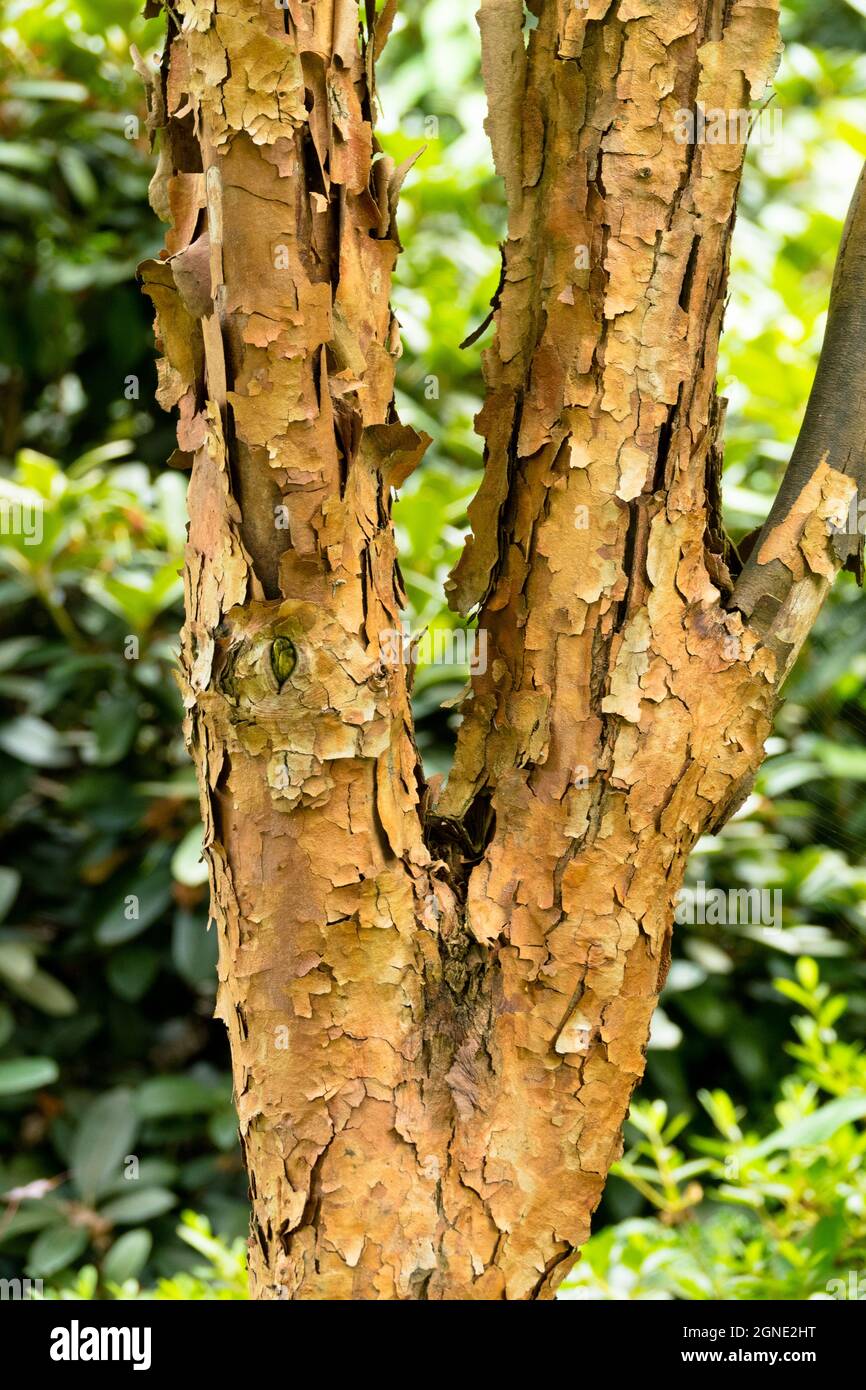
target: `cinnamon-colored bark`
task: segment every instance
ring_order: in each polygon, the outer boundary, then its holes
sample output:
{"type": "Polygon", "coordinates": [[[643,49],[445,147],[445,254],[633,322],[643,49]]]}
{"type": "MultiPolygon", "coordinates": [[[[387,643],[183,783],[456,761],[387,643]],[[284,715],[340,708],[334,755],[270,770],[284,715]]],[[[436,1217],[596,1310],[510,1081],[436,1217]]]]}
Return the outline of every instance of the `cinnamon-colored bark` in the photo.
{"type": "Polygon", "coordinates": [[[700,106],[737,112],[762,95],[778,56],[777,5],[770,0],[590,0],[587,9],[539,0],[527,45],[521,0],[482,0],[480,15],[491,146],[506,189],[510,220],[494,345],[486,352],[485,477],[471,512],[474,533],[451,584],[452,601],[488,631],[488,668],[474,679],[447,788],[427,789],[414,745],[406,671],[387,659],[402,600],[390,514],[390,496],[422,455],[425,441],[396,420],[392,398],[399,335],[387,301],[398,244],[393,215],[403,171],[379,153],[372,130],[373,66],[395,12],[392,0],[358,32],[355,0],[177,0],[150,111],[162,148],[151,200],[170,225],[164,257],[141,268],[158,316],[161,403],[179,411],[179,449],[192,457],[182,672],[190,745],[199,772],[220,957],[218,1012],[227,1024],[252,1205],[251,1282],[256,1297],[315,1299],[533,1299],[551,1296],[586,1237],[643,1063],[651,1016],[668,965],[674,901],[691,846],[741,802],[759,765],[782,678],[842,560],[830,523],[845,513],[862,465],[824,455],[759,542],[751,567],[789,575],[766,622],[733,593],[740,565],[720,526],[716,356],[743,145],[679,143],[677,113],[700,106]]]}

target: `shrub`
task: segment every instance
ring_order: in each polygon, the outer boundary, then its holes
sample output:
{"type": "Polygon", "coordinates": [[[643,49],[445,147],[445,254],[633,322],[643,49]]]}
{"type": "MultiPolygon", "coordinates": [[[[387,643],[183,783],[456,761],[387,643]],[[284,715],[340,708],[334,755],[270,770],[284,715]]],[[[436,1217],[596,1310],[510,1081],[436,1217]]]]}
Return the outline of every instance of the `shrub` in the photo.
{"type": "Polygon", "coordinates": [[[802,957],[797,963],[795,980],[778,980],[777,989],[805,1011],[793,1020],[797,1041],[786,1048],[798,1065],[782,1083],[775,1108],[776,1127],[763,1135],[746,1122],[726,1091],[702,1091],[699,1098],[714,1127],[714,1136],[690,1140],[691,1158],[675,1145],[687,1124],[686,1116],[671,1117],[664,1100],[634,1103],[628,1124],[635,1142],[612,1172],[642,1196],[657,1215],[628,1220],[594,1234],[560,1296],[573,1299],[796,1300],[815,1298],[866,1298],[866,1126],[866,1053],[862,1047],[841,1041],[834,1029],[847,1003],[820,982],[816,961],[802,957]]]}

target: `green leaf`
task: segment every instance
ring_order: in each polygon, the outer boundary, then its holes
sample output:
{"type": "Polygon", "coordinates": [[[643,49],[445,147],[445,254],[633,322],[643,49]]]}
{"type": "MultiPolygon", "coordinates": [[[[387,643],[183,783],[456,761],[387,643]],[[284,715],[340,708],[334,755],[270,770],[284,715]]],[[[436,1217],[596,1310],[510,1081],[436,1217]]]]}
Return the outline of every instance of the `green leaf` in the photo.
{"type": "Polygon", "coordinates": [[[204,918],[179,908],[174,915],[172,938],[172,959],[179,974],[194,988],[216,984],[216,970],[218,947],[215,927],[208,927],[204,918]]]}
{"type": "Polygon", "coordinates": [[[774,986],[778,993],[782,994],[800,1007],[808,1009],[812,1001],[812,997],[809,992],[793,981],[784,978],[780,978],[774,981],[774,986]]]}
{"type": "Polygon", "coordinates": [[[229,1098],[226,1085],[220,1084],[206,1084],[192,1077],[178,1076],[155,1077],[141,1084],[136,1094],[136,1104],[139,1115],[146,1119],[158,1119],[175,1116],[186,1116],[206,1113],[223,1107],[229,1098]]]}
{"type": "Polygon", "coordinates": [[[114,1242],[102,1262],[102,1281],[120,1284],[139,1275],[149,1257],[153,1242],[150,1232],[142,1228],[138,1228],[127,1232],[114,1242]]]}
{"type": "Polygon", "coordinates": [[[40,651],[41,644],[39,639],[29,636],[21,636],[8,639],[0,643],[0,672],[12,671],[21,665],[27,664],[24,658],[40,651]]]}
{"type": "Polygon", "coordinates": [[[167,1189],[155,1187],[127,1193],[108,1202],[100,1210],[100,1216],[113,1224],[131,1224],[136,1222],[152,1220],[170,1210],[176,1203],[176,1196],[167,1189]]]}
{"type": "Polygon", "coordinates": [[[19,79],[9,83],[9,93],[16,98],[35,100],[47,100],[80,104],[85,102],[89,96],[87,87],[77,82],[46,79],[19,79]]]}
{"type": "Polygon", "coordinates": [[[863,1118],[866,1114],[866,1093],[854,1093],[828,1103],[810,1115],[797,1120],[770,1135],[749,1152],[749,1158],[764,1157],[779,1150],[791,1150],[795,1148],[813,1148],[827,1141],[843,1126],[863,1118]]]}
{"type": "Polygon", "coordinates": [[[0,171],[0,206],[9,214],[15,215],[19,218],[51,212],[52,202],[49,194],[39,186],[0,171]]]}
{"type": "Polygon", "coordinates": [[[140,725],[138,699],[124,698],[108,698],[97,704],[91,719],[91,728],[95,737],[95,749],[89,760],[102,767],[113,765],[125,756],[132,746],[140,725]]]}
{"type": "Polygon", "coordinates": [[[42,1231],[30,1248],[27,1266],[27,1272],[30,1277],[42,1278],[51,1276],[66,1268],[85,1251],[89,1243],[87,1231],[79,1227],[64,1225],[50,1227],[42,1231]]]}
{"type": "Polygon", "coordinates": [[[33,949],[27,942],[16,940],[0,941],[0,975],[10,983],[25,981],[32,979],[36,971],[36,959],[33,949]]]}
{"type": "Polygon", "coordinates": [[[171,880],[166,866],[161,865],[155,869],[144,869],[126,884],[120,894],[114,898],[97,922],[95,929],[96,940],[102,945],[114,945],[124,943],[140,935],[155,921],[159,918],[171,901],[171,880]]]}
{"type": "Polygon", "coordinates": [[[90,207],[95,203],[99,195],[99,189],[86,159],[74,145],[67,144],[58,151],[58,164],[69,190],[83,207],[90,207]]]}
{"type": "Polygon", "coordinates": [[[9,986],[18,996],[50,1016],[55,1017],[66,1017],[76,1012],[78,1006],[74,995],[59,981],[38,968],[25,979],[8,978],[9,986]]]}
{"type": "Polygon", "coordinates": [[[28,1234],[55,1225],[66,1225],[66,1217],[63,1207],[55,1200],[47,1198],[36,1200],[24,1200],[11,1216],[7,1210],[0,1225],[0,1244],[12,1240],[23,1234],[28,1234]]]}
{"type": "Polygon", "coordinates": [[[34,173],[44,173],[50,168],[50,160],[46,151],[21,142],[5,141],[0,148],[0,165],[9,168],[25,169],[34,173]]]}
{"type": "Polygon", "coordinates": [[[179,1170],[177,1164],[165,1158],[145,1157],[136,1163],[133,1171],[132,1165],[124,1165],[124,1170],[104,1193],[104,1198],[125,1194],[131,1190],[158,1187],[173,1187],[177,1183],[179,1170]]]}
{"type": "Polygon", "coordinates": [[[0,865],[0,921],[4,921],[15,900],[20,886],[21,878],[20,874],[16,869],[0,865]]]}
{"type": "Polygon", "coordinates": [[[200,886],[208,882],[208,869],[202,858],[202,840],[203,834],[201,826],[196,824],[186,834],[177,847],[172,857],[171,866],[173,877],[184,886],[200,886]]]}
{"type": "Polygon", "coordinates": [[[90,1202],[99,1197],[119,1176],[124,1158],[129,1154],[137,1133],[138,1119],[131,1092],[126,1089],[118,1089],[100,1097],[91,1104],[75,1134],[71,1151],[71,1169],[80,1194],[85,1201],[90,1202]]]}
{"type": "Polygon", "coordinates": [[[72,756],[55,729],[45,721],[35,716],[23,715],[0,726],[0,747],[11,756],[22,762],[36,767],[53,769],[70,765],[72,756]]]}
{"type": "Polygon", "coordinates": [[[56,1081],[59,1075],[59,1069],[54,1059],[43,1057],[29,1057],[0,1062],[0,1095],[11,1095],[33,1090],[51,1084],[56,1081]]]}
{"type": "Polygon", "coordinates": [[[111,987],[118,996],[128,1002],[135,1003],[142,999],[152,985],[159,971],[161,958],[157,952],[141,945],[132,945],[113,954],[106,965],[106,976],[111,987]]]}
{"type": "Polygon", "coordinates": [[[236,1148],[238,1141],[238,1117],[233,1107],[228,1107],[211,1115],[208,1121],[208,1134],[216,1148],[223,1152],[229,1152],[236,1148]]]}
{"type": "Polygon", "coordinates": [[[827,740],[817,740],[814,746],[814,752],[831,776],[859,782],[866,781],[866,748],[840,744],[827,740]]]}

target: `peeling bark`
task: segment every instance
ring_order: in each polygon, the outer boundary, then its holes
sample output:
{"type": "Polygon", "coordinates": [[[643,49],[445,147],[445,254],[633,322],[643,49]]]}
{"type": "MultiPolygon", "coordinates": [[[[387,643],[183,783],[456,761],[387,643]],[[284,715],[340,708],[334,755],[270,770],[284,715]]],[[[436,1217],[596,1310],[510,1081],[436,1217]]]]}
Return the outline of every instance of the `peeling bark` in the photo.
{"type": "MultiPolygon", "coordinates": [[[[389,509],[391,494],[418,461],[427,442],[397,421],[392,398],[399,334],[388,305],[401,170],[380,154],[372,131],[373,67],[395,12],[391,2],[358,33],[355,0],[178,0],[150,109],[162,148],[151,201],[170,225],[162,258],[141,267],[159,322],[161,404],[178,410],[178,449],[192,458],[182,671],[189,743],[198,768],[220,955],[218,1012],[227,1024],[252,1205],[251,1286],[261,1299],[533,1299],[550,1297],[585,1240],[643,1063],[651,1016],[668,965],[673,907],[691,846],[743,801],[759,764],[783,677],[847,549],[832,533],[862,470],[862,392],[842,444],[806,431],[805,455],[743,573],[718,516],[721,413],[714,382],[743,144],[680,144],[675,119],[683,109],[741,110],[763,93],[778,57],[777,4],[769,0],[534,1],[538,24],[525,43],[522,0],[482,0],[479,18],[492,150],[508,196],[509,228],[493,346],[485,353],[485,476],[470,515],[474,532],[451,583],[451,601],[487,629],[489,661],[467,698],[452,777],[434,801],[414,747],[406,671],[382,657],[403,601],[389,509]],[[754,618],[763,592],[773,593],[771,619],[754,618]]],[[[843,327],[862,326],[862,280],[835,293],[843,327]]],[[[841,260],[863,276],[862,213],[841,260]]]]}
{"type": "Polygon", "coordinates": [[[152,202],[172,215],[165,259],[142,266],[143,287],[155,302],[161,346],[160,400],[180,411],[179,446],[193,455],[182,672],[190,746],[199,768],[213,910],[220,942],[218,1013],[229,1029],[241,1133],[252,1196],[251,1280],[262,1297],[409,1297],[435,1267],[436,1174],[423,1172],[401,1116],[421,1087],[424,1058],[420,1031],[426,975],[437,967],[436,928],[451,895],[435,882],[419,816],[421,785],[404,673],[381,663],[380,632],[397,627],[402,596],[390,520],[390,493],[419,459],[426,442],[396,420],[391,399],[399,335],[389,308],[390,277],[398,248],[393,214],[401,173],[379,154],[372,134],[369,48],[359,45],[355,0],[278,8],[256,0],[181,0],[170,28],[154,110],[166,122],[152,202]]]}

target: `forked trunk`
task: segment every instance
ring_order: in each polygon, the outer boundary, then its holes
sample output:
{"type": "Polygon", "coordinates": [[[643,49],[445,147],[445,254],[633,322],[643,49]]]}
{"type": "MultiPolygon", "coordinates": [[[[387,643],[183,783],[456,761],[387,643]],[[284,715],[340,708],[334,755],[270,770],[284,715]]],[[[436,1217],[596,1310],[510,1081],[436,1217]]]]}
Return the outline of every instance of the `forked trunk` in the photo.
{"type": "MultiPolygon", "coordinates": [[[[401,589],[390,517],[390,495],[419,459],[426,442],[396,420],[392,399],[399,335],[388,305],[401,171],[379,154],[372,131],[373,67],[395,13],[392,0],[358,32],[355,0],[177,0],[151,114],[163,142],[152,201],[170,224],[166,258],[142,267],[163,350],[160,401],[179,410],[179,447],[192,458],[183,679],[220,943],[218,1012],[227,1024],[252,1206],[251,1280],[256,1297],[317,1299],[533,1299],[551,1296],[586,1237],[643,1063],[650,1021],[669,961],[673,908],[690,848],[743,800],[760,763],[780,684],[838,568],[858,547],[837,534],[860,475],[866,392],[856,393],[840,440],[817,403],[805,458],[743,573],[719,518],[720,409],[714,389],[729,249],[751,100],[761,96],[778,57],[777,4],[752,0],[536,1],[527,45],[522,0],[482,0],[480,15],[491,142],[508,197],[509,223],[494,345],[486,352],[485,477],[471,513],[474,532],[452,582],[452,601],[487,632],[487,667],[474,678],[447,788],[426,788],[415,747],[399,630],[401,589]]],[[[863,296],[836,290],[838,336],[865,338],[863,296]]],[[[863,218],[857,207],[846,249],[848,276],[864,284],[863,218]]]]}

